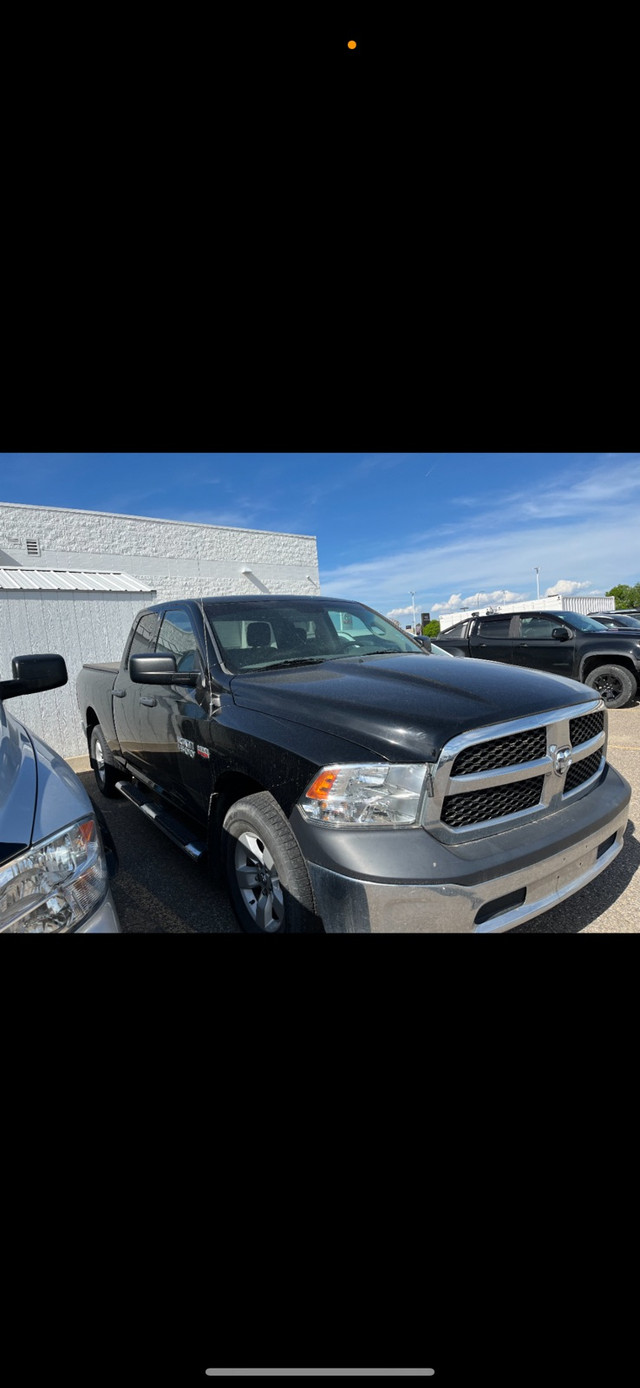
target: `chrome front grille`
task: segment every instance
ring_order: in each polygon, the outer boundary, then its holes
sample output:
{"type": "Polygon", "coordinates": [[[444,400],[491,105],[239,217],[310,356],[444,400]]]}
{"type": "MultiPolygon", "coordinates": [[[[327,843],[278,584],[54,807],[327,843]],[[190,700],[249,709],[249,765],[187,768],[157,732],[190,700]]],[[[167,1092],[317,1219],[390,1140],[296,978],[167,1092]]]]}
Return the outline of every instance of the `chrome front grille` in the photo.
{"type": "Polygon", "coordinates": [[[599,771],[602,755],[599,750],[571,766],[567,772],[564,791],[565,795],[587,781],[599,771]]]}
{"type": "Polygon", "coordinates": [[[541,758],[545,755],[547,747],[545,726],[522,733],[489,741],[484,741],[467,748],[456,757],[451,774],[456,777],[518,764],[541,758]]]}
{"type": "Polygon", "coordinates": [[[517,813],[539,803],[544,778],[540,776],[531,779],[493,788],[453,795],[445,797],[442,813],[442,822],[456,828],[500,818],[517,813]]]}
{"type": "Polygon", "coordinates": [[[492,835],[496,828],[508,829],[559,809],[568,797],[582,797],[601,773],[606,757],[607,715],[602,699],[482,728],[458,736],[445,745],[431,777],[429,796],[425,799],[422,822],[434,836],[448,843],[492,835]]]}
{"type": "Polygon", "coordinates": [[[604,730],[604,711],[601,711],[570,720],[570,742],[574,747],[592,739],[604,730]]]}

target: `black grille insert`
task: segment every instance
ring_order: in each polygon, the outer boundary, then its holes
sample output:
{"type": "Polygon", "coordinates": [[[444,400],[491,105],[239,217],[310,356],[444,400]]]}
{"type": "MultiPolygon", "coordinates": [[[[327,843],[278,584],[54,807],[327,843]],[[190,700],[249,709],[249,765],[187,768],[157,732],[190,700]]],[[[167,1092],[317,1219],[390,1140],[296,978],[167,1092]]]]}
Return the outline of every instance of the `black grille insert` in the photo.
{"type": "Polygon", "coordinates": [[[570,738],[572,746],[576,746],[589,740],[596,736],[604,730],[604,711],[594,713],[575,718],[570,721],[570,738]]]}
{"type": "Polygon", "coordinates": [[[498,819],[532,807],[539,804],[544,778],[541,776],[514,783],[445,797],[441,817],[444,824],[454,828],[458,828],[490,820],[498,819]]]}
{"type": "Polygon", "coordinates": [[[454,776],[475,774],[540,759],[546,755],[547,747],[546,727],[542,726],[531,730],[488,741],[477,743],[465,749],[455,758],[451,774],[454,776]]]}
{"type": "Polygon", "coordinates": [[[583,784],[598,772],[602,758],[602,751],[599,749],[579,762],[571,766],[567,774],[564,791],[565,794],[583,784]]]}

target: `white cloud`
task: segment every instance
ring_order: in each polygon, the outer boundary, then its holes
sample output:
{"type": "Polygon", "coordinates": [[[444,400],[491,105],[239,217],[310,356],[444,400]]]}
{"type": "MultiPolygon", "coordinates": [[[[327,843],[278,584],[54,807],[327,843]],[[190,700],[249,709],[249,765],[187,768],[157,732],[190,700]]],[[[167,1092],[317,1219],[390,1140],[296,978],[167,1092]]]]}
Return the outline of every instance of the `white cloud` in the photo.
{"type": "MultiPolygon", "coordinates": [[[[388,611],[386,615],[392,620],[396,621],[405,616],[409,616],[413,617],[413,608],[410,604],[408,607],[396,608],[388,611]]],[[[416,605],[416,616],[423,610],[416,605]]]]}
{"type": "Polygon", "coordinates": [[[495,603],[499,605],[526,600],[527,594],[523,592],[515,592],[509,589],[497,589],[492,592],[478,592],[462,598],[462,594],[453,594],[446,602],[433,604],[432,611],[457,611],[469,606],[485,606],[491,603],[495,603]]]}
{"type": "Polygon", "coordinates": [[[546,597],[558,594],[565,596],[573,595],[585,589],[590,589],[592,585],[590,580],[583,581],[559,579],[556,584],[549,586],[545,591],[544,596],[546,597]]]}
{"type": "Polygon", "coordinates": [[[462,595],[460,593],[454,594],[445,602],[433,604],[432,611],[447,611],[456,610],[463,605],[462,595]]]}

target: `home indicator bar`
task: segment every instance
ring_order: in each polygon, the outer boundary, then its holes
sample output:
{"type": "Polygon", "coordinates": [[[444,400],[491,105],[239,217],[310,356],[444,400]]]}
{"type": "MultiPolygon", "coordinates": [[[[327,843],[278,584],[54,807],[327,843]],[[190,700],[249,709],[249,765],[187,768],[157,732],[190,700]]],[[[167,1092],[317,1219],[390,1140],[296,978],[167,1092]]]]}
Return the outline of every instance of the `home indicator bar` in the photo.
{"type": "Polygon", "coordinates": [[[223,1369],[209,1368],[205,1371],[208,1376],[272,1376],[276,1377],[285,1376],[325,1376],[329,1377],[358,1376],[385,1376],[389,1377],[408,1376],[433,1376],[435,1372],[433,1368],[413,1369],[409,1368],[387,1369],[359,1369],[355,1368],[339,1369],[306,1368],[300,1369],[287,1368],[281,1369],[262,1368],[244,1369],[223,1369]]]}

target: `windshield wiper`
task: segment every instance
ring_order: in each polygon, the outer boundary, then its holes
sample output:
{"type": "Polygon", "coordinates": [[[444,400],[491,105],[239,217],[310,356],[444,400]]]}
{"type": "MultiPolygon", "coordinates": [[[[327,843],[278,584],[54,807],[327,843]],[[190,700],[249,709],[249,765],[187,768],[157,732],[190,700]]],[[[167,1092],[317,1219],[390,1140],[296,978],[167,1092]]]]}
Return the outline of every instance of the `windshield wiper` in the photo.
{"type": "Polygon", "coordinates": [[[317,657],[309,657],[293,658],[265,665],[251,667],[247,667],[248,669],[271,670],[294,666],[299,666],[323,663],[327,657],[317,657]]]}

